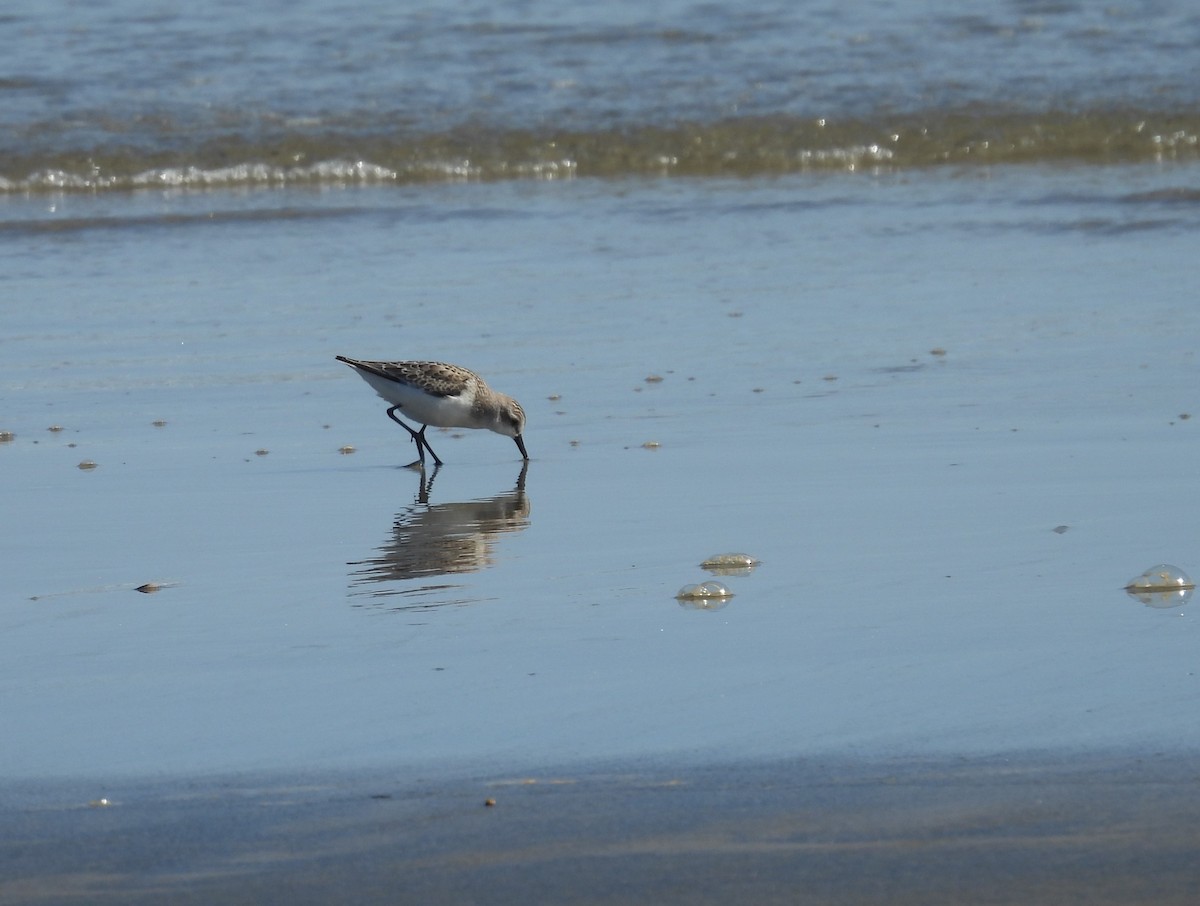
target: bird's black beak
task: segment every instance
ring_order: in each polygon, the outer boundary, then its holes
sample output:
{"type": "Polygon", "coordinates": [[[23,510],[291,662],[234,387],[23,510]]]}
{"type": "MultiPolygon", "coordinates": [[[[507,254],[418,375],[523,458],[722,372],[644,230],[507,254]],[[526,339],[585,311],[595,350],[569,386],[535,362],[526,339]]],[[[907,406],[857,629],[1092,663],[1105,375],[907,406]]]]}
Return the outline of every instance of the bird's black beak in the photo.
{"type": "Polygon", "coordinates": [[[528,461],[529,458],[521,435],[516,435],[514,439],[517,446],[521,453],[524,460],[528,461]]]}

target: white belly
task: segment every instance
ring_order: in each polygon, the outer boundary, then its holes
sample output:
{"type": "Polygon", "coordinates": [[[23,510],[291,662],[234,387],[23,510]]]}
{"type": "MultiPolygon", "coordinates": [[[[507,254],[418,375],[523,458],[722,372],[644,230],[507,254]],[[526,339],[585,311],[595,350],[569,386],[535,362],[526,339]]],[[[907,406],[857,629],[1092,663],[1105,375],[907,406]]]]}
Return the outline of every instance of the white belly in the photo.
{"type": "Polygon", "coordinates": [[[410,420],[422,425],[430,425],[438,427],[477,427],[471,416],[472,395],[469,391],[457,396],[438,397],[430,395],[410,385],[386,379],[366,371],[358,371],[362,376],[382,398],[399,407],[399,412],[410,420]]]}

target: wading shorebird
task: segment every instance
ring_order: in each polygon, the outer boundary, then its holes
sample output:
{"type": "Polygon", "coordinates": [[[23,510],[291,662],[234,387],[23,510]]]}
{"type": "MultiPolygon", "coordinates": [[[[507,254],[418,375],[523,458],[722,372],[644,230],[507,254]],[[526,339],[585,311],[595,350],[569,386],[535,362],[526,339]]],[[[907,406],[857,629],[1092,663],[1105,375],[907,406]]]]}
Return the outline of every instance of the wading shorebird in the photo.
{"type": "Polygon", "coordinates": [[[443,464],[424,437],[427,426],[485,429],[513,438],[524,460],[529,460],[523,440],[525,413],[517,401],[492,389],[479,375],[465,368],[447,363],[424,361],[364,361],[338,355],[337,359],[353,368],[380,396],[392,404],[386,415],[409,432],[418,449],[418,459],[411,466],[424,466],[426,449],[438,466],[443,464]],[[397,410],[422,427],[416,431],[397,417],[397,410]]]}

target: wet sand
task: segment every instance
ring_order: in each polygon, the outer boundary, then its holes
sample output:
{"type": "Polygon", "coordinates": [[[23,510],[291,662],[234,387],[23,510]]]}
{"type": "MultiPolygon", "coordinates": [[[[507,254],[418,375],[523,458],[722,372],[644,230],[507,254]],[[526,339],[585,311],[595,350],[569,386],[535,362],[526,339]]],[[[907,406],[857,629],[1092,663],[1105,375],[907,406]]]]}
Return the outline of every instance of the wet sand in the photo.
{"type": "Polygon", "coordinates": [[[430,780],[386,774],[108,784],[102,803],[93,786],[68,784],[7,786],[0,825],[3,903],[628,903],[1017,903],[1193,904],[1200,893],[1200,760],[1193,755],[1121,754],[930,760],[801,760],[671,767],[624,764],[430,780]]]}
{"type": "Polygon", "coordinates": [[[0,903],[630,902],[1157,903],[1197,902],[1196,614],[1186,599],[1147,608],[1121,586],[1152,564],[1171,562],[1195,576],[1196,307],[1177,290],[1191,279],[1195,211],[1150,201],[1185,175],[1141,169],[716,185],[664,183],[627,196],[604,185],[431,188],[426,206],[368,191],[337,218],[138,228],[151,197],[129,198],[133,228],[13,236],[14,300],[0,384],[8,442],[1,444],[6,596],[0,609],[0,903]],[[506,437],[436,435],[446,465],[429,488],[407,469],[412,446],[335,354],[444,358],[472,366],[527,405],[529,469],[506,437]],[[712,554],[745,550],[763,562],[721,610],[683,608],[674,596],[712,554]]]}

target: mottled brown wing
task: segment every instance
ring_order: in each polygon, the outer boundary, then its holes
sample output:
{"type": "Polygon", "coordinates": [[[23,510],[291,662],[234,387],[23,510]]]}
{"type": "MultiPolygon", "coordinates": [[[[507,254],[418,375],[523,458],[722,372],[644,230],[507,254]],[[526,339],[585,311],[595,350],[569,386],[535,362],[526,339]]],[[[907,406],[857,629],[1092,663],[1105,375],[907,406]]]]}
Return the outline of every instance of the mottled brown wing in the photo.
{"type": "Polygon", "coordinates": [[[355,363],[389,379],[405,383],[418,388],[434,396],[444,397],[460,395],[467,387],[474,374],[467,369],[447,363],[422,361],[360,362],[355,363]]]}

